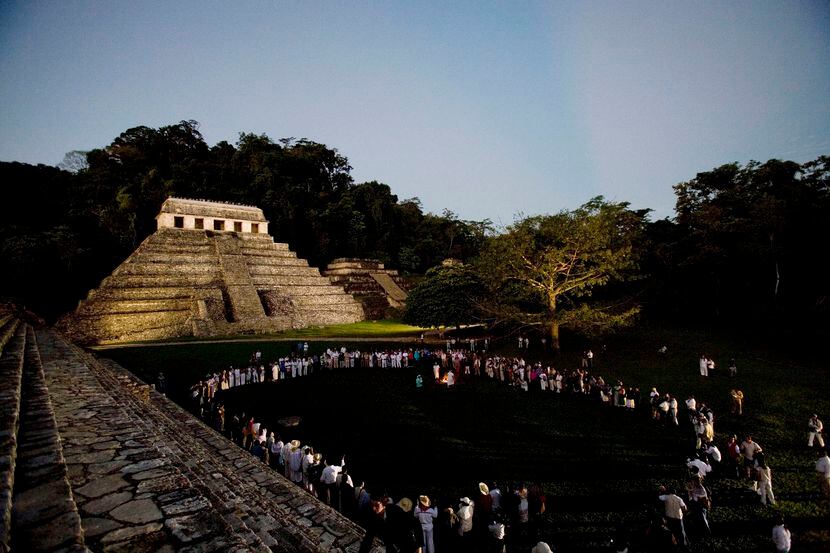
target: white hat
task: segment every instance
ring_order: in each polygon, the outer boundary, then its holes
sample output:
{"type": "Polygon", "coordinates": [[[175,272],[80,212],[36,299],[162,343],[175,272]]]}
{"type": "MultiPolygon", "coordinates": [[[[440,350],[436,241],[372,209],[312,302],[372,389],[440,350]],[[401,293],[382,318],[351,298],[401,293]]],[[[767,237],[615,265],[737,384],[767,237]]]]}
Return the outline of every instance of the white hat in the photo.
{"type": "Polygon", "coordinates": [[[478,485],[481,494],[485,495],[489,494],[489,490],[488,486],[485,483],[481,482],[478,485]]]}
{"type": "Polygon", "coordinates": [[[552,550],[548,544],[540,541],[535,545],[531,551],[531,553],[553,553],[552,550]]]}

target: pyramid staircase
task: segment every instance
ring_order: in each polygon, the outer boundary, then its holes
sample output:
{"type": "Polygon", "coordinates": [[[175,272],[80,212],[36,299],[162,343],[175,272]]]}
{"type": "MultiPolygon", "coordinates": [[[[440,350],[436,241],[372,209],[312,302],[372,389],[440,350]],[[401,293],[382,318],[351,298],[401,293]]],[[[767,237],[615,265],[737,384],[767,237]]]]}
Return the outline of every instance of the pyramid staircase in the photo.
{"type": "Polygon", "coordinates": [[[59,328],[81,343],[107,343],[163,339],[186,336],[209,336],[275,332],[287,329],[355,322],[364,319],[362,307],[355,299],[290,250],[287,244],[274,242],[269,235],[160,228],[140,245],[137,250],[79,304],[77,310],[59,323],[59,328]]]}

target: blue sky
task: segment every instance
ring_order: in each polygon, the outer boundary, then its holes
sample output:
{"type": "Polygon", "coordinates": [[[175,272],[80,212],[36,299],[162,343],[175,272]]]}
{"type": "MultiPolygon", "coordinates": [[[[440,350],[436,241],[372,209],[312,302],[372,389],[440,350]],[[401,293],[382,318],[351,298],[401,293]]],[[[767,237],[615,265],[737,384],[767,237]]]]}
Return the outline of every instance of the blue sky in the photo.
{"type": "Polygon", "coordinates": [[[596,195],[654,209],[657,217],[673,215],[672,185],[725,162],[781,158],[805,161],[830,152],[830,2],[307,2],[286,1],[218,2],[0,2],[0,160],[57,164],[68,150],[102,147],[126,129],[136,125],[160,126],[186,119],[199,120],[206,142],[235,141],[239,132],[265,133],[273,138],[304,137],[333,146],[350,159],[356,181],[378,180],[389,184],[400,199],[418,196],[429,211],[453,210],[463,218],[510,223],[516,214],[548,213],[577,206],[596,195]]]}

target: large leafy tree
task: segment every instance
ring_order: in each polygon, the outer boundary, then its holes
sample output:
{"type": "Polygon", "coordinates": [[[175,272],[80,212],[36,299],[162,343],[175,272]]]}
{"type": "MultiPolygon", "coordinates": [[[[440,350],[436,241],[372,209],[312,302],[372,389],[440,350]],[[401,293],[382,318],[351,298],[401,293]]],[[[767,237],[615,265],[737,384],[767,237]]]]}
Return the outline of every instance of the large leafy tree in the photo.
{"type": "Polygon", "coordinates": [[[425,276],[408,294],[403,318],[408,323],[424,327],[457,326],[461,324],[478,322],[480,318],[478,307],[485,290],[482,282],[476,271],[470,267],[459,264],[447,264],[430,269],[425,276]]]}
{"type": "Polygon", "coordinates": [[[799,315],[821,309],[828,296],[827,278],[816,267],[816,252],[826,251],[830,245],[830,158],[823,156],[803,166],[790,161],[770,160],[763,164],[753,161],[743,166],[733,162],[699,174],[694,179],[675,185],[678,234],[676,257],[681,263],[674,286],[686,290],[690,305],[709,318],[737,318],[771,316],[780,322],[782,314],[799,315]]]}
{"type": "Polygon", "coordinates": [[[478,266],[491,289],[489,306],[491,314],[499,320],[515,321],[527,325],[544,325],[555,349],[560,347],[560,329],[566,327],[589,334],[597,334],[632,323],[640,307],[623,300],[609,289],[614,285],[637,276],[638,262],[637,243],[645,223],[647,211],[631,211],[626,203],[611,203],[598,196],[576,210],[525,218],[508,227],[507,231],[491,240],[479,260],[478,266]]]}

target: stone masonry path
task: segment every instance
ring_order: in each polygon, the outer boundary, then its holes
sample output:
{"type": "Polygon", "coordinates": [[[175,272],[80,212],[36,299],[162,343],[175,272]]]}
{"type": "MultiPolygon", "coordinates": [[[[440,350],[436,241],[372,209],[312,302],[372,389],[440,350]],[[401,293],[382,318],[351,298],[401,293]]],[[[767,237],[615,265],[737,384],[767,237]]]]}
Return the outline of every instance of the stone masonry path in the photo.
{"type": "MultiPolygon", "coordinates": [[[[61,441],[66,470],[83,530],[83,544],[93,551],[259,551],[356,553],[364,531],[335,511],[322,504],[184,411],[115,363],[100,361],[47,329],[36,333],[39,353],[61,441]]],[[[372,551],[383,551],[377,543],[372,551]]]]}

